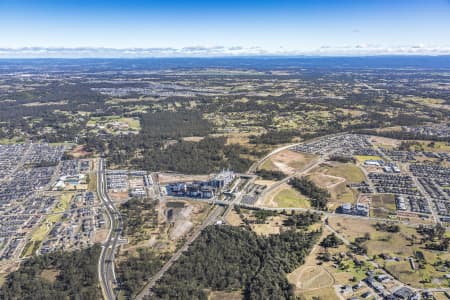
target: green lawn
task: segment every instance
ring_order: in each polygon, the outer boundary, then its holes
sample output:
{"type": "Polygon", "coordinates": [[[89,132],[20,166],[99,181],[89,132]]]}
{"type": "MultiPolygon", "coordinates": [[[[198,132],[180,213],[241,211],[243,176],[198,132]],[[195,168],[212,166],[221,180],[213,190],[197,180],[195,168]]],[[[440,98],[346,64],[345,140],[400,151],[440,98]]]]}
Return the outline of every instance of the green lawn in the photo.
{"type": "Polygon", "coordinates": [[[8,144],[12,144],[23,143],[26,141],[21,137],[15,137],[11,139],[5,138],[0,139],[0,144],[4,145],[8,144]]]}
{"type": "Polygon", "coordinates": [[[272,171],[273,170],[278,170],[278,169],[269,158],[269,159],[266,160],[260,167],[260,169],[272,171]]]}
{"type": "Polygon", "coordinates": [[[327,174],[331,175],[345,178],[348,182],[354,183],[358,183],[363,181],[365,180],[365,176],[361,169],[357,166],[353,164],[347,163],[345,164],[341,164],[330,168],[327,174]]]}
{"type": "Polygon", "coordinates": [[[288,189],[284,189],[279,192],[275,195],[274,201],[278,204],[278,207],[285,207],[306,208],[310,208],[311,206],[309,200],[299,193],[293,189],[289,188],[288,189]]]}
{"type": "Polygon", "coordinates": [[[68,209],[73,195],[73,193],[65,193],[61,196],[59,204],[57,203],[52,212],[56,213],[58,214],[52,214],[48,215],[40,226],[32,233],[31,238],[32,241],[43,241],[47,235],[50,231],[54,224],[60,220],[63,215],[59,213],[68,209]]]}
{"type": "Polygon", "coordinates": [[[357,162],[363,163],[368,160],[381,160],[383,159],[379,156],[363,155],[356,155],[355,158],[359,161],[357,162]]]}

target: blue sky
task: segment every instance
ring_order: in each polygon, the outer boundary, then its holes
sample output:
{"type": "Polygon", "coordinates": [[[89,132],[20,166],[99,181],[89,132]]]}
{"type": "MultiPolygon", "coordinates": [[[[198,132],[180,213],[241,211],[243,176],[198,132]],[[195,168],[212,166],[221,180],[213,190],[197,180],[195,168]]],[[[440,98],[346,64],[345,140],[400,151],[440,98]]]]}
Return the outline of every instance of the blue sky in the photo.
{"type": "Polygon", "coordinates": [[[322,0],[270,1],[266,0],[252,1],[238,0],[184,1],[129,1],[16,0],[0,0],[0,46],[4,53],[11,48],[38,47],[34,49],[61,48],[110,48],[111,54],[118,49],[135,51],[139,48],[158,48],[159,52],[170,53],[176,51],[180,53],[205,49],[202,53],[224,53],[299,54],[372,52],[376,54],[385,52],[450,53],[450,0],[322,0]]]}

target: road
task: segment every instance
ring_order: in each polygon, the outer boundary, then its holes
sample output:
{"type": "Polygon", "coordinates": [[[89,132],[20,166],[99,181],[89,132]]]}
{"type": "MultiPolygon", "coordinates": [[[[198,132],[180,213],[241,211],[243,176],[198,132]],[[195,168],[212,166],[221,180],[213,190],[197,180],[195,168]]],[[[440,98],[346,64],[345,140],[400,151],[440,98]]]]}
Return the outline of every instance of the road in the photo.
{"type": "Polygon", "coordinates": [[[99,280],[104,298],[108,300],[116,299],[114,291],[114,284],[116,283],[116,279],[114,267],[114,261],[116,249],[120,241],[120,237],[123,226],[121,215],[110,198],[107,193],[106,184],[105,163],[103,159],[100,159],[98,166],[97,187],[97,191],[98,195],[105,207],[109,220],[110,226],[106,241],[103,243],[98,265],[99,280]]]}
{"type": "MultiPolygon", "coordinates": [[[[248,180],[241,190],[237,192],[233,200],[231,201],[227,201],[229,202],[224,205],[228,205],[222,217],[224,220],[228,214],[234,206],[235,205],[240,204],[241,201],[243,197],[246,193],[246,190],[251,183],[253,183],[256,178],[257,177],[252,177],[252,178],[248,180]]],[[[242,179],[237,179],[240,180],[242,179]]]]}
{"type": "MultiPolygon", "coordinates": [[[[106,193],[104,168],[102,159],[99,165],[98,188],[100,197],[107,208],[109,217],[112,225],[108,236],[107,241],[102,249],[102,254],[100,258],[99,265],[100,282],[102,283],[102,289],[107,299],[114,299],[114,293],[111,284],[111,274],[114,274],[114,268],[113,263],[106,263],[109,252],[109,262],[114,261],[114,250],[110,251],[110,247],[115,248],[119,234],[113,235],[116,231],[117,225],[114,218],[119,215],[115,210],[114,206],[106,193]]],[[[144,288],[136,299],[141,299],[146,295],[150,294],[152,288],[155,284],[190,245],[200,234],[203,229],[212,224],[218,219],[222,212],[222,219],[227,215],[234,205],[240,203],[245,194],[245,190],[255,178],[251,178],[236,195],[234,199],[228,203],[228,206],[223,213],[223,208],[219,206],[215,206],[205,221],[193,233],[186,242],[156,274],[144,288]]],[[[246,174],[253,174],[264,161],[273,155],[280,152],[302,143],[287,145],[276,149],[259,160],[250,167],[246,174]]],[[[314,164],[305,168],[302,172],[307,172],[318,164],[314,164]]],[[[212,199],[211,202],[217,201],[217,199],[212,199]]],[[[321,162],[323,158],[321,158],[317,163],[321,162]]],[[[160,197],[161,201],[165,197],[160,197]]]]}
{"type": "MultiPolygon", "coordinates": [[[[245,190],[255,178],[251,178],[240,191],[236,193],[235,198],[231,201],[220,201],[215,198],[211,199],[197,199],[189,198],[189,200],[196,200],[209,203],[213,205],[212,210],[201,226],[195,229],[193,233],[189,237],[185,243],[156,274],[151,279],[135,299],[142,299],[147,295],[151,295],[151,290],[158,281],[162,278],[165,273],[182,254],[195,240],[201,233],[203,229],[212,224],[220,217],[221,213],[223,218],[233,208],[235,204],[239,204],[244,207],[268,210],[303,210],[314,211],[323,214],[327,218],[328,216],[339,215],[339,214],[332,213],[310,209],[282,208],[269,208],[265,207],[240,204],[241,199],[245,194],[245,190]],[[214,204],[219,204],[227,207],[224,212],[224,208],[214,204]]],[[[287,177],[270,187],[271,190],[288,181],[292,177],[306,174],[309,171],[325,161],[327,157],[335,151],[323,155],[318,159],[312,162],[299,171],[287,177]]],[[[276,154],[297,145],[301,145],[303,142],[284,146],[276,149],[259,160],[252,165],[247,172],[247,174],[253,174],[267,159],[276,154]]],[[[343,217],[367,219],[383,221],[387,221],[387,219],[348,215],[342,215],[343,217]]],[[[112,239],[114,248],[117,242],[118,235],[116,235],[115,244],[113,236],[108,236],[109,244],[112,239]]],[[[110,201],[104,190],[106,208],[110,201]]],[[[109,283],[108,277],[102,275],[102,282],[109,283]]],[[[390,221],[407,224],[409,222],[392,220],[388,220],[390,221]]],[[[338,236],[346,243],[350,243],[341,236],[338,236]]],[[[104,182],[98,184],[103,186],[101,190],[105,189],[104,182]]],[[[103,249],[107,252],[108,247],[105,242],[105,246],[103,249]]],[[[115,274],[112,265],[110,273],[115,274]]],[[[112,251],[112,257],[111,262],[114,257],[114,251],[112,251]]],[[[335,134],[327,137],[335,136],[341,134],[335,134]]],[[[115,215],[113,210],[111,214],[113,216],[115,215]]],[[[103,171],[103,182],[104,180],[104,169],[103,171]]],[[[329,230],[334,231],[331,227],[329,230]]],[[[164,196],[160,199],[164,200],[164,196]]],[[[108,287],[104,289],[107,291],[108,287]]],[[[111,295],[114,296],[113,292],[111,295]]]]}
{"type": "Polygon", "coordinates": [[[280,147],[272,151],[268,154],[254,163],[252,165],[249,169],[247,173],[250,174],[254,174],[258,169],[267,159],[276,154],[285,150],[291,149],[293,147],[301,145],[307,142],[311,142],[315,140],[325,138],[329,138],[341,135],[344,135],[348,132],[340,132],[342,133],[331,134],[326,136],[318,137],[310,139],[296,143],[291,144],[280,147]]]}
{"type": "Polygon", "coordinates": [[[202,224],[201,226],[197,227],[193,233],[189,237],[185,243],[170,259],[151,279],[143,289],[136,297],[137,300],[142,300],[146,296],[151,294],[151,290],[154,286],[170,268],[179,258],[188,248],[198,237],[201,233],[207,226],[212,225],[223,212],[223,207],[218,206],[214,206],[208,216],[202,224]]]}
{"type": "Polygon", "coordinates": [[[313,161],[306,165],[303,169],[292,174],[282,179],[271,185],[262,192],[259,198],[259,199],[263,199],[266,195],[277,188],[281,185],[285,183],[288,183],[293,177],[300,176],[304,175],[325,161],[325,156],[321,156],[318,160],[313,161]]]}
{"type": "Polygon", "coordinates": [[[276,154],[280,152],[291,148],[295,146],[301,145],[304,142],[299,142],[301,143],[290,144],[276,149],[272,151],[268,154],[256,162],[252,164],[247,173],[252,174],[250,173],[255,173],[258,169],[267,159],[276,154]]]}

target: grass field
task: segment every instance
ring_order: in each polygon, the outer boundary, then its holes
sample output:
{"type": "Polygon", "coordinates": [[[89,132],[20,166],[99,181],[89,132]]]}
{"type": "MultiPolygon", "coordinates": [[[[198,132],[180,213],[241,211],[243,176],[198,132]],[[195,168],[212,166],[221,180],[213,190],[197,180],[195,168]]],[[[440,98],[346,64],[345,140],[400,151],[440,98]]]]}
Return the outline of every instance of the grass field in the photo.
{"type": "Polygon", "coordinates": [[[311,291],[301,292],[297,294],[300,298],[300,299],[309,300],[323,299],[330,300],[339,300],[341,299],[337,296],[333,287],[329,287],[325,288],[317,289],[311,291]]]}
{"type": "Polygon", "coordinates": [[[368,160],[379,160],[383,159],[379,156],[363,155],[356,155],[355,158],[356,158],[358,162],[363,163],[368,160]]]}
{"type": "MultiPolygon", "coordinates": [[[[426,262],[425,268],[417,270],[420,273],[417,275],[408,277],[408,274],[402,274],[403,276],[407,276],[406,280],[412,280],[412,284],[419,287],[422,286],[427,287],[431,286],[446,287],[450,287],[450,280],[442,278],[449,272],[442,272],[436,267],[434,265],[439,262],[450,261],[450,253],[448,252],[427,251],[422,249],[420,249],[424,255],[426,262]],[[432,281],[430,282],[420,282],[422,281],[432,281]]],[[[422,246],[418,245],[414,246],[419,248],[422,246]]]]}
{"type": "Polygon", "coordinates": [[[434,296],[435,300],[447,300],[449,299],[444,292],[436,292],[434,293],[433,294],[433,298],[434,296]]]}
{"type": "Polygon", "coordinates": [[[357,281],[363,280],[366,276],[367,269],[369,269],[369,268],[366,264],[366,266],[357,267],[354,262],[354,261],[350,259],[347,259],[342,261],[339,267],[341,272],[344,272],[351,277],[355,277],[357,281]]]}
{"type": "Polygon", "coordinates": [[[345,188],[344,192],[341,193],[337,195],[337,200],[340,202],[337,204],[344,203],[355,203],[357,199],[357,196],[358,192],[349,188],[345,188]]]}
{"type": "Polygon", "coordinates": [[[12,144],[23,143],[26,141],[21,137],[15,137],[11,139],[5,138],[0,139],[0,144],[4,145],[8,144],[12,144]]]}
{"type": "Polygon", "coordinates": [[[439,152],[445,152],[450,151],[450,144],[446,142],[438,142],[431,143],[428,141],[421,141],[420,144],[421,144],[424,151],[439,152]]]}
{"type": "Polygon", "coordinates": [[[397,210],[396,209],[395,198],[393,194],[379,194],[377,195],[373,195],[372,198],[372,207],[377,208],[384,208],[393,211],[397,210]]]}
{"type": "Polygon", "coordinates": [[[21,254],[21,257],[27,257],[32,255],[38,248],[40,244],[40,242],[38,241],[29,241],[25,246],[21,254]]]}
{"type": "Polygon", "coordinates": [[[377,255],[383,253],[393,256],[407,257],[413,255],[414,252],[410,242],[406,239],[413,235],[417,235],[415,228],[409,227],[405,225],[400,225],[400,233],[395,233],[381,232],[376,230],[373,225],[377,222],[359,219],[330,217],[328,218],[330,226],[350,241],[354,241],[358,237],[363,237],[365,233],[370,233],[371,239],[363,244],[367,246],[369,256],[377,255]]]}
{"type": "Polygon", "coordinates": [[[236,212],[235,210],[231,210],[227,215],[225,220],[229,225],[234,226],[240,226],[242,223],[242,221],[240,217],[236,212]]]}
{"type": "Polygon", "coordinates": [[[370,212],[371,216],[381,218],[387,218],[391,217],[396,214],[396,209],[395,198],[393,194],[380,194],[376,195],[373,195],[372,198],[371,206],[371,210],[370,212]]]}
{"type": "Polygon", "coordinates": [[[372,142],[373,143],[378,146],[389,149],[393,149],[397,147],[401,142],[401,141],[394,139],[378,136],[373,136],[370,138],[372,142]]]}
{"type": "Polygon", "coordinates": [[[293,272],[288,275],[288,281],[293,284],[298,288],[305,290],[321,288],[330,287],[333,285],[334,281],[333,277],[321,266],[305,266],[299,268],[293,272]]]}
{"type": "Polygon", "coordinates": [[[365,180],[365,176],[361,169],[357,166],[353,164],[347,163],[345,164],[340,164],[332,167],[328,170],[327,174],[331,175],[345,178],[348,182],[353,183],[358,183],[365,180]]]}
{"type": "MultiPolygon", "coordinates": [[[[361,244],[367,248],[367,255],[374,258],[377,264],[384,267],[388,272],[401,281],[416,288],[432,288],[449,287],[449,281],[443,277],[448,271],[439,269],[442,262],[450,260],[450,253],[444,252],[431,251],[424,249],[424,244],[419,242],[412,243],[411,236],[416,235],[416,241],[420,241],[422,236],[416,232],[415,228],[400,224],[400,232],[396,233],[377,231],[374,226],[375,222],[364,220],[355,220],[347,218],[328,217],[329,225],[348,240],[353,242],[355,238],[364,236],[368,232],[371,238],[361,244]],[[408,260],[409,257],[414,257],[416,251],[420,251],[424,254],[425,262],[421,268],[416,260],[416,270],[413,270],[408,260]],[[385,260],[378,255],[383,254],[398,258],[396,260],[385,260]]],[[[359,268],[355,266],[352,259],[344,259],[339,266],[341,274],[350,275],[355,277],[359,280],[366,276],[364,271],[373,266],[366,262],[364,268],[359,268]]],[[[333,272],[336,281],[340,283],[339,276],[339,272],[333,272]]]]}
{"type": "Polygon", "coordinates": [[[436,284],[448,287],[446,284],[447,280],[443,279],[445,273],[437,272],[434,267],[428,264],[425,265],[424,269],[419,269],[413,270],[411,267],[409,262],[405,260],[400,262],[388,262],[385,267],[388,271],[401,281],[414,287],[420,288],[424,288],[435,287],[436,284]],[[440,284],[438,282],[444,283],[440,284]]]}
{"type": "Polygon", "coordinates": [[[283,223],[283,219],[279,216],[274,216],[276,217],[269,217],[265,224],[250,224],[251,228],[256,234],[261,235],[279,234],[283,223]]]}
{"type": "Polygon", "coordinates": [[[308,208],[312,207],[308,199],[292,188],[288,188],[280,191],[274,196],[274,201],[277,203],[278,207],[287,207],[291,208],[293,207],[304,208],[308,208]]]}
{"type": "Polygon", "coordinates": [[[88,190],[94,192],[98,191],[97,190],[97,177],[96,172],[91,172],[90,174],[89,172],[89,177],[88,190]]]}
{"type": "Polygon", "coordinates": [[[267,170],[277,170],[276,166],[273,163],[269,158],[268,160],[267,160],[261,165],[260,169],[267,170]]]}

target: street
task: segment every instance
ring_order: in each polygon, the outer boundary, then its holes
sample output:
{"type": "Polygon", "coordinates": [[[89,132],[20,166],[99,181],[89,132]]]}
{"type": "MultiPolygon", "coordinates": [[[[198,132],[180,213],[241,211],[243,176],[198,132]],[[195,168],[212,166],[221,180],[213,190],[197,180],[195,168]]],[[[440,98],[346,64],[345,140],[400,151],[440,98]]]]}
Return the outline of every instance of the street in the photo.
{"type": "Polygon", "coordinates": [[[100,159],[98,166],[97,187],[98,195],[105,207],[110,223],[110,227],[107,238],[102,247],[98,267],[99,278],[103,295],[105,299],[111,300],[116,298],[114,291],[114,286],[116,283],[116,279],[114,267],[114,259],[117,245],[118,245],[123,226],[121,216],[114,204],[109,197],[106,189],[105,166],[104,160],[100,159]]]}

